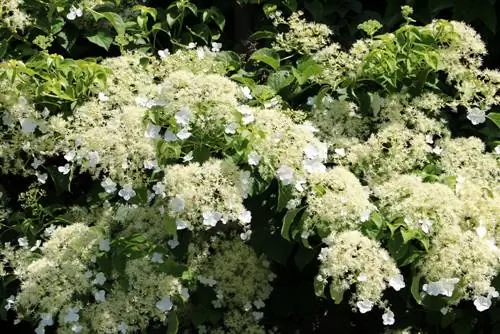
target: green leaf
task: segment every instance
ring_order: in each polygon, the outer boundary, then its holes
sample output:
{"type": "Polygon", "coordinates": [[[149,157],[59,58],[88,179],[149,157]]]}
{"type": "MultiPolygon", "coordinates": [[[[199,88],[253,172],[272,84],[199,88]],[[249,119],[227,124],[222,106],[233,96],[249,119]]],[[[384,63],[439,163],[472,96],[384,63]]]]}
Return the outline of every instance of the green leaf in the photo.
{"type": "Polygon", "coordinates": [[[377,93],[367,93],[369,94],[371,107],[373,114],[375,117],[377,116],[380,110],[383,100],[377,93]]]}
{"type": "Polygon", "coordinates": [[[325,291],[324,293],[325,287],[325,283],[317,279],[314,279],[314,289],[316,296],[320,297],[324,297],[325,295],[325,291]]]}
{"type": "Polygon", "coordinates": [[[165,219],[165,225],[164,223],[165,228],[165,232],[169,235],[176,236],[177,234],[177,230],[176,219],[173,217],[167,215],[165,219]]]}
{"type": "Polygon", "coordinates": [[[109,48],[113,41],[113,37],[107,33],[103,31],[99,31],[97,34],[90,36],[87,37],[88,40],[93,43],[103,48],[108,52],[109,48]]]}
{"type": "Polygon", "coordinates": [[[241,66],[241,59],[238,54],[232,51],[223,51],[216,54],[215,60],[224,63],[225,65],[226,70],[231,71],[237,71],[241,66]]]}
{"type": "Polygon", "coordinates": [[[293,209],[288,211],[285,215],[283,219],[282,224],[281,234],[283,238],[289,241],[291,241],[290,236],[290,232],[292,225],[296,220],[300,213],[304,211],[305,207],[301,207],[299,208],[293,209]]]}
{"type": "Polygon", "coordinates": [[[407,244],[410,240],[414,239],[418,239],[419,233],[417,230],[413,229],[409,229],[403,228],[404,229],[400,229],[401,235],[403,239],[403,243],[407,244]]]}
{"type": "Polygon", "coordinates": [[[499,129],[500,127],[500,113],[496,112],[490,112],[487,116],[487,118],[491,120],[499,129]]]}
{"type": "Polygon", "coordinates": [[[334,300],[335,304],[339,304],[342,302],[344,293],[345,291],[339,288],[333,284],[330,284],[330,290],[329,288],[331,298],[334,300]]]}
{"type": "Polygon", "coordinates": [[[279,54],[275,50],[268,48],[263,48],[256,51],[251,55],[250,59],[257,61],[262,62],[268,65],[274,69],[275,70],[279,69],[280,63],[280,58],[279,54]]]}
{"type": "Polygon", "coordinates": [[[158,265],[158,266],[162,272],[166,273],[175,277],[182,277],[183,273],[187,270],[186,266],[177,263],[170,258],[166,258],[163,263],[159,264],[158,265]]]}
{"type": "Polygon", "coordinates": [[[256,84],[254,80],[246,75],[248,75],[248,73],[244,71],[241,70],[237,73],[232,75],[230,78],[238,82],[239,83],[249,87],[249,88],[253,88],[256,84]]]}
{"type": "Polygon", "coordinates": [[[168,322],[166,334],[177,334],[179,327],[179,322],[178,317],[176,312],[172,310],[172,311],[169,312],[168,318],[168,322]]]}
{"type": "Polygon", "coordinates": [[[205,24],[200,23],[192,27],[186,26],[187,29],[195,36],[201,39],[206,44],[208,44],[211,36],[210,28],[205,24]]]}
{"type": "Polygon", "coordinates": [[[252,41],[256,41],[264,39],[273,39],[276,37],[276,33],[269,31],[257,31],[248,37],[249,40],[252,41]]]}
{"type": "Polygon", "coordinates": [[[279,92],[293,83],[295,80],[294,76],[288,71],[284,70],[280,70],[269,75],[267,81],[267,85],[274,89],[277,92],[279,92]]]}
{"type": "Polygon", "coordinates": [[[262,101],[267,101],[276,96],[276,92],[274,89],[267,85],[257,85],[252,89],[252,93],[257,100],[262,101]]]}
{"type": "Polygon", "coordinates": [[[296,71],[301,74],[300,75],[300,81],[298,77],[297,79],[301,85],[307,81],[307,80],[313,76],[319,75],[322,71],[322,67],[318,64],[309,56],[305,56],[297,61],[297,66],[296,71]]]}
{"type": "Polygon", "coordinates": [[[420,281],[422,277],[422,275],[420,274],[418,274],[413,277],[411,285],[411,293],[413,297],[418,304],[422,305],[422,299],[420,293],[420,281]]]}
{"type": "Polygon", "coordinates": [[[134,11],[140,11],[142,15],[147,14],[151,16],[154,20],[156,20],[157,14],[157,10],[154,8],[149,7],[141,5],[136,5],[132,7],[133,12],[134,11]]]}
{"type": "Polygon", "coordinates": [[[0,42],[0,59],[4,57],[7,51],[9,42],[10,39],[6,39],[1,41],[0,42]]]}
{"type": "Polygon", "coordinates": [[[112,12],[105,12],[101,13],[93,10],[90,10],[93,17],[96,22],[100,20],[100,19],[104,19],[108,21],[114,28],[117,33],[117,34],[121,35],[125,34],[125,24],[121,16],[116,13],[112,12]]]}
{"type": "Polygon", "coordinates": [[[222,30],[223,32],[225,25],[225,18],[224,16],[219,9],[215,7],[211,7],[210,9],[206,10],[204,10],[202,15],[202,19],[204,23],[208,22],[210,19],[217,25],[221,32],[222,30]]]}
{"type": "Polygon", "coordinates": [[[278,191],[278,195],[277,212],[281,212],[285,209],[288,202],[292,197],[292,192],[290,187],[288,186],[284,186],[283,184],[279,183],[278,187],[279,187],[278,191]]]}

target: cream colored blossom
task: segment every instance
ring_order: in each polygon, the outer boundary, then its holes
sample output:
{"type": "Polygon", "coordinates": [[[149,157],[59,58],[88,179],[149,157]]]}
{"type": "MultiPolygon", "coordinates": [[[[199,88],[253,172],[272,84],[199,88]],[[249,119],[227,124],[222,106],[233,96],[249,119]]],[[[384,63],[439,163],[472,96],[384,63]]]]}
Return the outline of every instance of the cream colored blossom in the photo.
{"type": "Polygon", "coordinates": [[[331,283],[334,291],[336,291],[341,295],[355,285],[356,291],[350,302],[354,304],[360,301],[363,305],[367,303],[372,303],[376,305],[382,305],[383,291],[389,287],[389,281],[400,274],[398,269],[394,261],[384,249],[376,242],[364,236],[359,231],[348,231],[337,234],[332,234],[326,239],[327,247],[322,248],[319,259],[321,261],[318,279],[323,280],[331,279],[331,283]],[[361,282],[358,278],[361,273],[366,277],[361,282]]]}

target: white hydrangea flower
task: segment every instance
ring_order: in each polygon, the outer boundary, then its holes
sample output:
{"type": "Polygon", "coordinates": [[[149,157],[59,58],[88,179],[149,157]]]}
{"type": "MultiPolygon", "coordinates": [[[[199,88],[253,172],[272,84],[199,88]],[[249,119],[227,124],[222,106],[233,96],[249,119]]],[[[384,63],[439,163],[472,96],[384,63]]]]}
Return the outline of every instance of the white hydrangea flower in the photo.
{"type": "Polygon", "coordinates": [[[118,332],[120,332],[120,334],[124,334],[127,333],[128,328],[127,324],[122,321],[118,326],[118,332]]]}
{"type": "Polygon", "coordinates": [[[256,309],[261,309],[265,307],[265,304],[262,299],[258,299],[254,301],[253,304],[254,305],[256,309]]]}
{"type": "Polygon", "coordinates": [[[253,166],[257,166],[259,163],[261,158],[259,154],[256,153],[258,152],[252,151],[251,151],[248,156],[248,164],[253,166]]]}
{"type": "Polygon", "coordinates": [[[5,304],[4,309],[8,311],[9,310],[13,308],[16,302],[15,296],[13,294],[6,299],[6,306],[5,304]]]}
{"type": "Polygon", "coordinates": [[[315,107],[315,104],[316,98],[312,96],[308,97],[307,100],[306,105],[313,107],[315,107]]]}
{"type": "Polygon", "coordinates": [[[443,151],[443,149],[439,146],[437,146],[433,148],[432,151],[433,153],[437,155],[441,155],[443,151]]]}
{"type": "Polygon", "coordinates": [[[249,240],[251,237],[252,232],[251,230],[247,230],[241,233],[240,234],[240,239],[244,241],[249,240]]]}
{"type": "Polygon", "coordinates": [[[46,161],[42,159],[39,159],[35,157],[32,163],[31,162],[31,166],[35,169],[39,169],[37,168],[39,167],[46,161]]]}
{"type": "Polygon", "coordinates": [[[153,190],[155,195],[161,195],[161,196],[165,195],[165,190],[166,188],[164,184],[160,182],[157,182],[154,186],[153,184],[152,190],[153,190]]]}
{"type": "Polygon", "coordinates": [[[326,172],[326,166],[319,160],[303,160],[303,164],[304,170],[308,173],[322,173],[326,172]]]}
{"type": "Polygon", "coordinates": [[[144,135],[146,138],[153,139],[158,138],[161,130],[161,127],[153,124],[151,123],[149,123],[145,131],[144,135]]]}
{"type": "Polygon", "coordinates": [[[106,292],[105,290],[99,290],[94,292],[94,297],[97,302],[104,302],[106,300],[105,296],[106,292]]]}
{"type": "Polygon", "coordinates": [[[360,220],[361,222],[365,222],[369,220],[371,215],[371,211],[369,210],[364,211],[361,215],[360,220]]]}
{"type": "Polygon", "coordinates": [[[474,305],[479,312],[482,312],[490,308],[492,304],[492,302],[490,298],[482,296],[478,296],[474,301],[474,305]]]}
{"type": "Polygon", "coordinates": [[[135,98],[135,101],[138,106],[146,108],[150,108],[154,106],[155,105],[155,101],[146,97],[142,96],[139,96],[135,98]]]}
{"type": "Polygon", "coordinates": [[[167,242],[167,243],[171,249],[174,249],[175,248],[180,244],[177,238],[173,238],[175,239],[172,239],[168,241],[167,242]]]}
{"type": "Polygon", "coordinates": [[[445,295],[443,296],[451,297],[456,284],[459,282],[459,278],[445,278],[435,282],[430,282],[423,285],[423,291],[432,296],[445,295]]]}
{"type": "Polygon", "coordinates": [[[36,329],[35,327],[35,334],[45,334],[45,329],[44,327],[39,325],[36,329]]]}
{"type": "Polygon", "coordinates": [[[99,101],[104,102],[110,101],[109,100],[109,96],[107,96],[104,92],[100,92],[99,91],[98,96],[99,101]]]}
{"type": "Polygon", "coordinates": [[[56,227],[56,226],[52,224],[44,230],[44,236],[48,237],[52,236],[53,232],[55,231],[56,227]]]}
{"type": "Polygon", "coordinates": [[[108,239],[102,239],[100,240],[99,241],[99,249],[100,251],[109,252],[111,248],[110,245],[110,240],[108,239]]]}
{"type": "Polygon", "coordinates": [[[487,230],[485,226],[484,225],[480,225],[480,226],[476,228],[476,232],[479,238],[482,239],[486,236],[487,232],[487,230]]]}
{"type": "Polygon", "coordinates": [[[467,119],[469,119],[473,125],[477,125],[485,122],[486,118],[486,115],[484,111],[476,107],[476,108],[469,109],[468,113],[467,114],[467,119]]]}
{"type": "Polygon", "coordinates": [[[395,319],[394,314],[391,310],[388,310],[382,315],[383,325],[392,325],[395,323],[395,319]]]}
{"type": "Polygon", "coordinates": [[[119,330],[120,334],[126,334],[128,329],[128,326],[123,322],[121,322],[118,327],[118,332],[119,330]]]}
{"type": "Polygon", "coordinates": [[[174,213],[179,213],[183,211],[184,211],[185,203],[184,199],[180,196],[178,195],[171,199],[168,206],[170,211],[174,213]]]}
{"type": "Polygon", "coordinates": [[[262,312],[255,311],[253,312],[252,313],[252,314],[255,320],[258,321],[262,319],[264,315],[264,313],[262,312]]]}
{"type": "Polygon", "coordinates": [[[425,234],[429,234],[431,228],[433,224],[433,221],[428,219],[422,219],[424,220],[419,220],[419,223],[422,230],[425,234]]]}
{"type": "Polygon", "coordinates": [[[41,240],[36,240],[35,245],[29,249],[31,250],[29,251],[33,252],[38,249],[41,245],[41,240]]]}
{"type": "Polygon", "coordinates": [[[176,136],[180,139],[182,140],[189,139],[187,138],[191,137],[192,133],[189,131],[190,129],[186,127],[187,128],[180,129],[182,130],[178,132],[176,136]]]}
{"type": "Polygon", "coordinates": [[[117,184],[114,182],[108,177],[103,181],[102,180],[101,185],[107,193],[113,193],[115,192],[117,188],[117,184]]]}
{"type": "Polygon", "coordinates": [[[99,153],[96,151],[93,151],[89,152],[89,167],[94,168],[96,167],[100,160],[99,153]]]}
{"type": "Polygon", "coordinates": [[[396,291],[398,291],[405,287],[405,284],[403,275],[400,274],[396,276],[391,278],[390,278],[388,282],[391,287],[396,291]]]}
{"type": "Polygon", "coordinates": [[[8,126],[12,125],[14,121],[13,120],[10,114],[5,112],[2,117],[2,121],[4,125],[8,126]]]}
{"type": "Polygon", "coordinates": [[[35,174],[37,178],[38,182],[42,183],[40,184],[45,184],[48,178],[48,174],[46,173],[40,173],[37,171],[36,170],[35,174]]]}
{"type": "Polygon", "coordinates": [[[188,49],[193,49],[197,47],[197,43],[195,42],[190,42],[187,46],[188,49]]]}
{"type": "Polygon", "coordinates": [[[66,175],[70,172],[71,168],[69,164],[65,164],[64,166],[60,166],[58,167],[58,171],[64,175],[66,175]]]}
{"type": "Polygon", "coordinates": [[[281,166],[277,171],[277,175],[279,179],[282,183],[284,185],[288,185],[293,183],[294,171],[293,169],[287,166],[281,166]]]}
{"type": "Polygon", "coordinates": [[[76,155],[76,151],[75,150],[71,150],[69,151],[64,155],[64,159],[69,162],[71,162],[75,159],[76,155]]]}
{"type": "Polygon", "coordinates": [[[24,118],[20,120],[21,128],[21,132],[25,134],[29,134],[34,133],[34,132],[38,125],[35,121],[31,119],[24,118]]]}
{"type": "Polygon", "coordinates": [[[294,185],[295,189],[299,192],[303,192],[304,190],[304,184],[308,183],[307,182],[307,181],[303,179],[299,179],[298,181],[297,179],[294,185]]]}
{"type": "Polygon", "coordinates": [[[192,114],[189,108],[185,107],[183,107],[174,115],[177,124],[183,127],[187,127],[189,124],[192,114]]]}
{"type": "Polygon", "coordinates": [[[83,329],[83,327],[79,324],[74,324],[73,326],[72,324],[71,330],[75,333],[81,333],[83,329]]]}
{"type": "Polygon", "coordinates": [[[67,323],[73,323],[78,321],[79,319],[79,314],[78,314],[80,309],[77,307],[74,308],[70,307],[69,309],[68,307],[66,314],[63,319],[64,322],[67,323]]]}
{"type": "Polygon", "coordinates": [[[78,7],[78,8],[72,5],[69,12],[66,16],[68,20],[74,20],[78,17],[82,17],[83,13],[82,9],[78,7]]]}
{"type": "Polygon", "coordinates": [[[429,134],[425,136],[426,143],[431,144],[435,143],[434,142],[433,135],[429,134]]]}
{"type": "Polygon", "coordinates": [[[213,277],[205,277],[200,275],[200,276],[197,277],[199,282],[204,285],[211,287],[215,286],[217,282],[213,277]]]}
{"type": "Polygon", "coordinates": [[[214,52],[218,52],[220,51],[222,47],[222,43],[212,42],[211,45],[212,46],[211,51],[214,52]]]}
{"type": "Polygon", "coordinates": [[[173,142],[178,140],[178,139],[177,135],[172,132],[173,131],[167,130],[164,135],[164,140],[168,142],[173,142]]]}
{"type": "Polygon", "coordinates": [[[248,210],[244,210],[239,216],[239,220],[244,224],[249,224],[251,222],[252,216],[251,212],[248,210]]]}
{"type": "Polygon", "coordinates": [[[356,304],[357,307],[360,313],[366,313],[372,310],[374,303],[368,300],[364,300],[362,301],[358,301],[356,304]]]}
{"type": "Polygon", "coordinates": [[[202,213],[203,217],[203,225],[211,227],[215,227],[218,221],[219,221],[222,219],[222,215],[220,213],[211,211],[206,211],[202,213]]]}
{"type": "Polygon", "coordinates": [[[128,184],[127,184],[122,187],[122,188],[118,193],[118,195],[127,201],[129,200],[136,195],[136,193],[133,189],[132,185],[128,184]]]}
{"type": "Polygon", "coordinates": [[[163,254],[156,252],[154,252],[151,257],[151,261],[155,263],[161,263],[165,262],[163,260],[163,254]]]}
{"type": "Polygon", "coordinates": [[[188,162],[192,161],[194,157],[193,155],[193,151],[191,151],[187,153],[183,158],[183,162],[188,162]]]}
{"type": "Polygon", "coordinates": [[[225,133],[228,134],[235,134],[238,127],[238,125],[234,122],[230,123],[225,127],[225,133]]]}
{"type": "Polygon", "coordinates": [[[196,50],[197,55],[198,59],[202,60],[203,59],[205,58],[205,51],[202,47],[198,47],[196,50]]]}
{"type": "Polygon", "coordinates": [[[50,313],[42,313],[40,314],[41,322],[40,320],[40,325],[45,327],[46,326],[52,326],[54,323],[53,319],[53,315],[50,313]]]}
{"type": "Polygon", "coordinates": [[[367,280],[367,276],[366,274],[362,272],[362,273],[359,274],[357,278],[357,281],[360,282],[366,282],[367,280]]]}
{"type": "Polygon", "coordinates": [[[173,304],[169,296],[164,296],[160,301],[156,303],[156,308],[157,308],[162,312],[167,312],[171,310],[173,306],[173,304]]]}
{"type": "Polygon", "coordinates": [[[27,249],[29,247],[29,243],[27,237],[21,237],[23,238],[18,238],[18,243],[20,247],[27,249]]]}
{"type": "Polygon", "coordinates": [[[41,113],[41,115],[43,118],[47,118],[50,114],[50,112],[48,108],[46,107],[45,106],[41,113]]]}
{"type": "Polygon", "coordinates": [[[170,50],[169,52],[168,48],[164,48],[166,49],[160,50],[158,52],[159,58],[163,60],[164,59],[168,56],[170,55],[170,50]]]}
{"type": "Polygon", "coordinates": [[[184,300],[185,300],[189,299],[190,295],[189,294],[189,290],[186,288],[181,288],[179,293],[184,300]]]}
{"type": "Polygon", "coordinates": [[[158,162],[154,159],[152,160],[145,160],[143,163],[144,168],[148,170],[153,170],[158,168],[158,162]]]}
{"type": "Polygon", "coordinates": [[[497,145],[494,149],[495,154],[500,155],[500,145],[497,145]]]}
{"type": "Polygon", "coordinates": [[[176,229],[178,230],[182,230],[188,228],[188,227],[185,222],[179,219],[177,219],[176,222],[176,229]]]}
{"type": "Polygon", "coordinates": [[[95,278],[92,283],[96,285],[101,285],[101,286],[106,282],[106,278],[104,274],[105,273],[100,272],[98,273],[97,273],[95,278]]]}
{"type": "Polygon", "coordinates": [[[255,120],[255,118],[252,111],[248,106],[242,105],[238,107],[238,111],[243,115],[242,120],[244,125],[247,125],[254,122],[255,120]]]}
{"type": "Polygon", "coordinates": [[[245,86],[246,87],[241,87],[241,90],[245,98],[251,100],[249,99],[253,99],[253,96],[251,95],[251,91],[249,87],[245,86]]]}
{"type": "Polygon", "coordinates": [[[346,153],[345,148],[338,148],[334,150],[335,154],[340,157],[345,157],[346,155],[346,153]]]}

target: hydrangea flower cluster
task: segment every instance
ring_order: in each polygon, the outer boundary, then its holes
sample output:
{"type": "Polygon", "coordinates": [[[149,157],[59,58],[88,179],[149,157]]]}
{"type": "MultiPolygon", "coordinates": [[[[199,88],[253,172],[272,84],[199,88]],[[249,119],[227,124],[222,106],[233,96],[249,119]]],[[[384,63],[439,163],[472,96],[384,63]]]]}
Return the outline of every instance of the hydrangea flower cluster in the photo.
{"type": "MultiPolygon", "coordinates": [[[[452,135],[448,119],[467,120],[472,127],[485,123],[491,106],[498,104],[499,74],[479,68],[485,49],[475,32],[462,23],[436,21],[421,29],[436,41],[436,71],[443,71],[446,83],[457,87],[456,97],[424,88],[422,93],[369,91],[370,108],[345,92],[379,70],[372,54],[395,41],[393,35],[356,42],[348,52],[327,41],[332,32],[324,25],[306,23],[297,12],[287,21],[274,12],[276,23],[289,25],[290,30],[278,36],[274,51],[310,54],[325,70],[310,82],[327,85],[332,93],[309,98],[307,111],[283,109],[280,103],[265,104],[254,98],[258,92],[224,77],[225,62],[215,57],[221,46],[214,41],[211,50],[192,43],[183,51],[160,50],[157,58],[132,52],[104,60],[100,66],[109,70],[107,85],[94,84],[90,92],[66,112],[40,104],[36,98],[0,79],[0,86],[6,93],[0,97],[0,175],[26,179],[25,189],[13,191],[10,181],[0,185],[0,221],[14,225],[15,242],[1,246],[0,278],[13,274],[21,282],[17,293],[5,301],[5,310],[17,312],[20,321],[32,321],[37,334],[52,326],[62,333],[145,332],[156,326],[167,326],[188,319],[194,308],[206,317],[193,325],[186,320],[186,330],[219,333],[264,333],[268,299],[273,298],[273,264],[258,250],[257,232],[278,230],[301,251],[307,248],[319,262],[312,265],[317,272],[314,284],[319,296],[327,289],[337,304],[350,293],[352,310],[363,314],[379,308],[384,311],[380,322],[388,327],[398,321],[384,292],[391,287],[397,293],[412,283],[412,294],[423,307],[437,296],[446,310],[467,301],[481,313],[490,308],[499,296],[492,283],[500,270],[499,231],[499,157],[478,138],[452,135]],[[265,202],[254,204],[269,193],[273,217],[261,217],[265,202]],[[275,218],[284,216],[282,226],[275,226],[275,218]],[[213,313],[220,315],[220,320],[208,319],[213,313]]],[[[77,3],[67,15],[69,20],[79,20],[77,3]]]]}

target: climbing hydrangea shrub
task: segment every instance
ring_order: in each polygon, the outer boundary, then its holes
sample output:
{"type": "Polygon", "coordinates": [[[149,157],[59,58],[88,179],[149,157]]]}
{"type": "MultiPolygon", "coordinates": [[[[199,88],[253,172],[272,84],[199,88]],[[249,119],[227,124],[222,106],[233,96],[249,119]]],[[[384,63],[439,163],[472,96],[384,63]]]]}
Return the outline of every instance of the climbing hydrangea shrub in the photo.
{"type": "MultiPolygon", "coordinates": [[[[326,25],[307,22],[298,12],[285,19],[279,11],[269,15],[276,25],[288,26],[260,56],[260,61],[278,68],[269,56],[305,57],[316,71],[305,78],[295,73],[298,85],[307,85],[311,96],[285,95],[275,82],[246,85],[241,76],[229,76],[228,62],[243,61],[233,54],[220,52],[220,46],[202,47],[191,43],[172,53],[166,49],[151,55],[139,49],[100,61],[88,60],[76,61],[44,53],[31,62],[8,61],[1,64],[0,129],[0,278],[6,293],[2,296],[3,315],[19,326],[28,326],[38,334],[54,330],[63,333],[125,333],[166,331],[170,333],[274,333],[285,327],[278,315],[295,296],[314,304],[322,318],[341,309],[361,319],[374,313],[380,321],[373,328],[425,330],[437,324],[416,320],[423,311],[434,316],[445,329],[452,319],[498,310],[500,257],[499,201],[500,159],[498,120],[498,72],[481,68],[481,57],[487,52],[479,36],[464,23],[439,20],[423,27],[412,25],[410,7],[403,8],[404,25],[395,32],[377,35],[378,25],[373,20],[359,27],[369,35],[344,51],[326,25]]],[[[86,2],[69,8],[68,20],[82,20],[102,3],[86,2]]]]}

